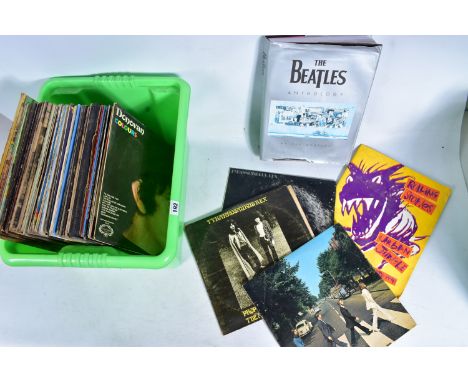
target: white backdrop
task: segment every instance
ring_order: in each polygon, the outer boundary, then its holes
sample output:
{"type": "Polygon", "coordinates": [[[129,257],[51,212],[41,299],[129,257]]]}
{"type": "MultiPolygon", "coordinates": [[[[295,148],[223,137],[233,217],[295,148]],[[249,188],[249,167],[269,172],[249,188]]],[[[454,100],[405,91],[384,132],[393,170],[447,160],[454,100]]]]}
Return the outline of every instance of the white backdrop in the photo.
{"type": "MultiPolygon", "coordinates": [[[[255,83],[258,37],[0,37],[0,114],[12,119],[21,91],[35,97],[44,80],[52,76],[88,74],[104,72],[161,72],[178,74],[190,84],[192,91],[188,123],[189,161],[185,220],[190,221],[221,208],[229,166],[335,179],[340,171],[340,167],[291,162],[273,163],[260,161],[255,151],[257,127],[250,124],[259,102],[255,83]]],[[[460,125],[468,91],[468,37],[375,37],[383,46],[383,52],[357,142],[364,143],[453,188],[453,193],[437,227],[425,250],[401,299],[419,325],[391,346],[468,345],[466,318],[468,314],[468,193],[463,179],[459,158],[460,125]]],[[[278,346],[265,324],[260,322],[226,336],[222,336],[192,254],[184,237],[180,259],[169,268],[160,270],[138,270],[34,268],[12,268],[0,263],[0,345],[55,345],[252,346],[278,346]]],[[[7,131],[0,130],[0,146],[4,146],[7,131]]]]}

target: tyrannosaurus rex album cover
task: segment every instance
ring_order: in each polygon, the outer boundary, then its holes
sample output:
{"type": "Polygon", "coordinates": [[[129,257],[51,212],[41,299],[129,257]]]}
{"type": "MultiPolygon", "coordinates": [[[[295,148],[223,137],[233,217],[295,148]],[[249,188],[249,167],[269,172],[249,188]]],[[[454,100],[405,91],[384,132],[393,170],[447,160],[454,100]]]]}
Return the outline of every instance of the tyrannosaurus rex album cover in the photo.
{"type": "Polygon", "coordinates": [[[261,320],[261,316],[242,285],[264,268],[276,262],[313,238],[314,234],[292,186],[282,186],[218,213],[186,225],[185,229],[189,243],[200,271],[221,329],[224,335],[261,320]]]}

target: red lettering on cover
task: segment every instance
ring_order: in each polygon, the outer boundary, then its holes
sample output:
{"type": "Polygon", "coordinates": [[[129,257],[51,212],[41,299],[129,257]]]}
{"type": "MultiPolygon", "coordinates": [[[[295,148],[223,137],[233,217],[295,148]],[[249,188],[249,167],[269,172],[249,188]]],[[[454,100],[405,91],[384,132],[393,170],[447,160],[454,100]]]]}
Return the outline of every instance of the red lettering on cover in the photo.
{"type": "Polygon", "coordinates": [[[410,179],[408,179],[406,183],[405,188],[409,189],[415,193],[420,195],[433,201],[437,201],[439,197],[440,193],[440,191],[436,189],[430,187],[414,180],[410,179]]]}
{"type": "Polygon", "coordinates": [[[409,246],[395,239],[381,231],[376,239],[377,243],[382,243],[383,245],[399,255],[401,255],[407,258],[411,256],[412,252],[412,248],[409,246]]]}
{"type": "Polygon", "coordinates": [[[413,192],[408,188],[407,187],[401,196],[401,199],[415,206],[430,215],[432,215],[437,205],[427,200],[414,192],[413,192]]]}
{"type": "Polygon", "coordinates": [[[397,270],[401,273],[402,273],[407,269],[408,265],[401,259],[390,250],[381,243],[379,243],[375,248],[376,252],[397,270]]]}
{"type": "Polygon", "coordinates": [[[392,284],[390,285],[395,285],[397,281],[397,279],[391,276],[380,270],[376,269],[375,268],[376,273],[386,282],[392,284]]]}

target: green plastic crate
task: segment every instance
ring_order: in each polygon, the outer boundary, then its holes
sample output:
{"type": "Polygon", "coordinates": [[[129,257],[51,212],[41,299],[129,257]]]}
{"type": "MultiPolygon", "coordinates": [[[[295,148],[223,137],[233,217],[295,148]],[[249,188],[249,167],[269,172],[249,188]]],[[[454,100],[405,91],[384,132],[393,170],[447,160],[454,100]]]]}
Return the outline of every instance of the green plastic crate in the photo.
{"type": "Polygon", "coordinates": [[[95,103],[112,105],[115,101],[149,128],[158,125],[166,141],[175,144],[171,194],[171,202],[166,245],[165,250],[158,256],[131,255],[108,246],[67,245],[52,250],[0,239],[0,250],[3,261],[10,266],[51,266],[105,268],[161,268],[167,266],[176,256],[179,250],[183,228],[187,148],[186,129],[188,114],[190,91],[189,85],[179,77],[148,74],[107,74],[103,75],[60,77],[52,78],[45,82],[40,91],[38,100],[56,103],[90,104],[95,103]]]}

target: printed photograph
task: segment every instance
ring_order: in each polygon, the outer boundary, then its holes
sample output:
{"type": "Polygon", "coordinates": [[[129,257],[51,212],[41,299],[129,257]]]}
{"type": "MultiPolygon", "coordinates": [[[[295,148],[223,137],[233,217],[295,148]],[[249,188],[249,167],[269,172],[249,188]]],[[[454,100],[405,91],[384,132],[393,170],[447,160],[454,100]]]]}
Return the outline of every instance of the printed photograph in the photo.
{"type": "MultiPolygon", "coordinates": [[[[118,118],[113,114],[111,130],[102,178],[102,188],[97,190],[99,198],[99,207],[94,235],[95,239],[109,245],[114,245],[132,253],[146,255],[158,255],[164,250],[166,243],[172,175],[172,160],[174,153],[174,147],[161,140],[158,134],[135,119],[128,112],[120,111],[122,116],[118,118]],[[145,134],[135,133],[137,129],[143,130],[145,134]]],[[[115,113],[122,109],[115,107],[115,113]]]]}
{"type": "Polygon", "coordinates": [[[347,139],[354,115],[355,108],[349,105],[303,102],[279,101],[272,101],[270,105],[270,112],[268,134],[273,135],[308,136],[319,138],[324,138],[347,139]]]}
{"type": "Polygon", "coordinates": [[[219,253],[231,285],[242,310],[252,305],[252,302],[242,286],[246,279],[251,279],[257,272],[278,260],[291,252],[290,248],[279,224],[274,214],[264,210],[256,210],[258,211],[247,210],[245,213],[233,219],[227,220],[224,225],[220,226],[223,232],[219,234],[226,239],[218,241],[219,247],[219,253]]]}
{"type": "Polygon", "coordinates": [[[361,347],[388,346],[406,333],[416,325],[410,315],[384,282],[373,269],[363,255],[340,225],[334,225],[245,284],[245,288],[267,323],[281,346],[312,347],[361,347]]]}
{"type": "Polygon", "coordinates": [[[242,285],[257,274],[307,242],[313,237],[313,233],[300,206],[292,187],[283,186],[229,209],[185,226],[187,236],[222,331],[226,334],[260,320],[261,316],[242,285]]]}

